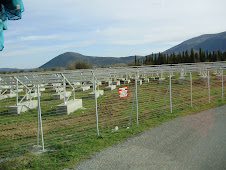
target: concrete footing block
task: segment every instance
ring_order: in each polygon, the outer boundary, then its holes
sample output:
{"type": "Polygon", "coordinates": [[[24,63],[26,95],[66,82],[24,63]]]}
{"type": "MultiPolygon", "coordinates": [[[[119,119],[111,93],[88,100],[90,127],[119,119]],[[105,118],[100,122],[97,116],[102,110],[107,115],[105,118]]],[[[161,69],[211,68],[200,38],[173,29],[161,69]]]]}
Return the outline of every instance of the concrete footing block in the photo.
{"type": "Polygon", "coordinates": [[[81,86],[81,82],[74,82],[71,84],[79,86],[80,84],[81,86]]]}
{"type": "Polygon", "coordinates": [[[99,81],[98,80],[97,85],[101,86],[103,84],[101,83],[103,82],[99,81]]]}
{"type": "Polygon", "coordinates": [[[108,86],[110,86],[112,83],[112,81],[105,81],[105,83],[104,84],[108,86]]]}
{"type": "MultiPolygon", "coordinates": [[[[25,98],[27,100],[38,97],[38,93],[32,93],[28,94],[25,98]]],[[[22,99],[25,95],[22,95],[18,97],[20,98],[18,99],[22,99]]],[[[41,93],[39,93],[39,96],[41,96],[41,93]]]]}
{"type": "Polygon", "coordinates": [[[125,80],[125,83],[128,84],[132,81],[130,80],[125,80]]]}
{"type": "Polygon", "coordinates": [[[103,90],[108,91],[116,89],[116,85],[112,85],[105,87],[105,89],[103,90]]]}
{"type": "Polygon", "coordinates": [[[144,78],[142,81],[142,82],[147,83],[150,81],[149,78],[144,78]]]}
{"type": "Polygon", "coordinates": [[[44,87],[40,87],[39,91],[41,92],[45,91],[45,88],[44,87]]]}
{"type": "Polygon", "coordinates": [[[155,78],[155,79],[159,80],[160,79],[157,75],[155,78]]]}
{"type": "MultiPolygon", "coordinates": [[[[23,92],[23,89],[18,89],[18,92],[23,92]]],[[[13,93],[16,93],[16,90],[12,90],[13,93]]]]}
{"type": "Polygon", "coordinates": [[[132,81],[128,80],[125,80],[124,83],[126,84],[128,84],[132,81]]]}
{"type": "Polygon", "coordinates": [[[63,87],[59,87],[61,88],[55,88],[50,91],[52,93],[58,93],[64,91],[63,87]]]}
{"type": "Polygon", "coordinates": [[[83,86],[79,88],[78,87],[77,92],[89,90],[90,88],[90,86],[83,86]]]}
{"type": "MultiPolygon", "coordinates": [[[[54,94],[52,97],[52,99],[55,100],[60,100],[64,98],[64,92],[60,92],[62,93],[54,94]]],[[[66,92],[65,95],[67,97],[69,97],[71,93],[72,92],[66,92]]]]}
{"type": "Polygon", "coordinates": [[[61,104],[56,106],[56,114],[61,114],[65,115],[66,114],[68,115],[73,112],[77,110],[82,108],[83,107],[82,103],[82,99],[72,99],[74,100],[70,100],[65,103],[67,104],[63,103],[61,104]]]}
{"type": "Polygon", "coordinates": [[[113,83],[112,84],[117,86],[120,85],[120,81],[113,81],[113,83]]]}
{"type": "MultiPolygon", "coordinates": [[[[104,92],[103,90],[97,90],[96,93],[96,96],[97,98],[105,93],[104,92]]],[[[95,98],[95,93],[93,92],[92,92],[88,94],[88,98],[95,98]]]]}
{"type": "Polygon", "coordinates": [[[138,79],[140,80],[137,80],[137,85],[142,85],[142,80],[138,79]]]}
{"type": "Polygon", "coordinates": [[[3,100],[4,99],[16,97],[16,93],[10,93],[8,94],[0,95],[0,100],[3,100]]]}
{"type": "Polygon", "coordinates": [[[62,83],[53,83],[51,84],[50,85],[50,86],[57,87],[63,86],[62,85],[62,83]]]}
{"type": "Polygon", "coordinates": [[[38,106],[38,101],[36,100],[32,100],[28,101],[21,103],[17,104],[19,105],[9,106],[8,109],[8,113],[11,114],[18,114],[23,113],[31,109],[37,108],[38,106]]]}
{"type": "Polygon", "coordinates": [[[121,81],[125,81],[125,78],[120,78],[121,81]]]}
{"type": "Polygon", "coordinates": [[[159,83],[160,84],[164,84],[165,82],[165,78],[159,78],[158,84],[159,83]]]}

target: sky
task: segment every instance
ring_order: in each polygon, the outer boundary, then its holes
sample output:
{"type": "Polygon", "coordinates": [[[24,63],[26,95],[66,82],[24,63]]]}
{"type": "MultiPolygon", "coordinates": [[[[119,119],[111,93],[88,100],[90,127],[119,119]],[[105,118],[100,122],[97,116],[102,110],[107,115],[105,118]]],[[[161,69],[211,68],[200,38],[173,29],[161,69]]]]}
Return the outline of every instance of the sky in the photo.
{"type": "Polygon", "coordinates": [[[5,46],[4,50],[0,53],[0,68],[18,68],[23,69],[39,67],[53,58],[65,52],[76,52],[84,55],[108,57],[122,57],[134,55],[146,55],[157,52],[162,52],[188,39],[204,34],[209,34],[222,32],[226,31],[226,0],[126,0],[27,0],[23,0],[25,11],[23,12],[21,20],[8,22],[8,30],[4,31],[5,46]]]}

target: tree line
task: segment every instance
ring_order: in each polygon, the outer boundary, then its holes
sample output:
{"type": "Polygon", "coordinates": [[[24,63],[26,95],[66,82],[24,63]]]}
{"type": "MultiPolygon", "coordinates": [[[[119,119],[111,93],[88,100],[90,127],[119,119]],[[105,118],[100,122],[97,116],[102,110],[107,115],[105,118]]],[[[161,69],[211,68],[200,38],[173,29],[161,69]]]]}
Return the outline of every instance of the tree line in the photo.
{"type": "Polygon", "coordinates": [[[187,63],[207,62],[225,61],[226,59],[226,52],[218,51],[202,51],[201,47],[198,52],[196,51],[195,53],[194,49],[183,51],[184,52],[174,53],[174,52],[170,54],[166,53],[167,54],[163,53],[153,54],[153,53],[150,55],[144,57],[146,58],[138,59],[135,55],[134,65],[155,65],[168,64],[187,63]]]}
{"type": "Polygon", "coordinates": [[[67,67],[59,67],[43,68],[29,69],[25,70],[21,69],[22,70],[6,71],[0,71],[0,74],[6,74],[19,73],[34,72],[38,72],[55,71],[69,70],[84,69],[89,69],[93,67],[88,61],[83,61],[77,60],[79,61],[69,61],[66,66],[67,67]]]}

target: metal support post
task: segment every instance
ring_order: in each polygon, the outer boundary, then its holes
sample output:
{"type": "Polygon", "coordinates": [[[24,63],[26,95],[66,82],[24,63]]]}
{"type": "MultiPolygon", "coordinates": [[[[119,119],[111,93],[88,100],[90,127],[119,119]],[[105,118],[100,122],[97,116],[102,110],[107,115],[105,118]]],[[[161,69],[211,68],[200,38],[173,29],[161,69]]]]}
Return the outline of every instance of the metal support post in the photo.
{"type": "Polygon", "coordinates": [[[97,134],[99,137],[99,131],[98,118],[98,107],[97,109],[98,105],[97,107],[97,101],[96,88],[96,81],[94,75],[93,76],[93,84],[95,99],[95,104],[96,118],[96,122],[97,134]]]}
{"type": "Polygon", "coordinates": [[[222,85],[222,102],[224,99],[224,81],[223,72],[223,68],[221,71],[222,85]]]}
{"type": "Polygon", "coordinates": [[[63,77],[63,82],[64,96],[64,104],[66,104],[66,86],[65,77],[63,77]]]}
{"type": "Polygon", "coordinates": [[[192,106],[192,96],[193,98],[192,91],[192,73],[190,71],[190,87],[191,99],[191,108],[192,106]]]}
{"type": "MultiPolygon", "coordinates": [[[[39,108],[38,109],[37,120],[37,147],[39,147],[39,119],[40,121],[39,114],[39,108]]],[[[38,107],[39,107],[39,100],[38,102],[38,107]]],[[[38,88],[38,87],[37,86],[37,88],[38,88]]],[[[38,95],[39,95],[39,94],[38,93],[38,95]]]]}
{"type": "Polygon", "coordinates": [[[37,84],[37,88],[38,102],[38,128],[37,129],[38,131],[37,136],[38,134],[37,138],[38,142],[37,140],[37,148],[39,145],[39,124],[40,126],[41,137],[42,143],[42,150],[44,153],[44,138],[42,126],[41,110],[40,97],[39,84],[38,86],[37,84]]]}
{"type": "Polygon", "coordinates": [[[137,90],[137,86],[138,74],[139,76],[138,70],[135,77],[135,91],[136,95],[135,93],[136,97],[136,113],[137,125],[139,125],[139,124],[138,115],[139,117],[138,112],[138,103],[137,90]]]}
{"type": "Polygon", "coordinates": [[[208,101],[210,104],[210,83],[209,70],[207,72],[208,76],[207,74],[208,78],[208,101]]]}
{"type": "Polygon", "coordinates": [[[94,73],[92,71],[93,79],[93,91],[95,94],[95,82],[94,73]]]}
{"type": "Polygon", "coordinates": [[[171,74],[169,72],[169,79],[170,93],[170,111],[172,114],[172,96],[171,83],[171,74]]]}
{"type": "Polygon", "coordinates": [[[18,79],[16,79],[16,105],[18,105],[18,79]]]}

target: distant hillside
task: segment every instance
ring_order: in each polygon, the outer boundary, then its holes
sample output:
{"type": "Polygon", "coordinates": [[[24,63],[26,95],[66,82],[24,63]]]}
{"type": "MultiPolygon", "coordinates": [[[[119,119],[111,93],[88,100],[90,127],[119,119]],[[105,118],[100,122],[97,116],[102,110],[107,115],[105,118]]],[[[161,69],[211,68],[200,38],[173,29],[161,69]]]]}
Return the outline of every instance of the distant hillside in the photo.
{"type": "MultiPolygon", "coordinates": [[[[192,47],[194,51],[198,51],[200,47],[203,51],[216,51],[221,50],[219,51],[225,52],[226,50],[226,32],[221,32],[223,33],[213,34],[207,34],[196,37],[185,41],[180,44],[173,47],[161,53],[176,53],[188,50],[189,52],[192,47]]],[[[54,58],[40,67],[41,68],[61,67],[65,67],[66,66],[68,62],[73,61],[81,60],[82,61],[87,61],[91,63],[92,65],[97,66],[101,66],[112,65],[122,63],[127,63],[133,61],[134,61],[134,56],[124,57],[116,58],[118,57],[99,57],[87,56],[77,53],[71,52],[67,52],[65,53],[60,55],[54,58]]],[[[140,61],[145,59],[145,57],[140,56],[136,58],[140,60],[140,61]]]]}
{"type": "Polygon", "coordinates": [[[122,63],[127,63],[131,61],[134,61],[134,56],[126,57],[122,57],[118,58],[114,57],[100,57],[86,56],[78,53],[70,52],[66,52],[54,58],[40,67],[41,68],[61,67],[65,67],[66,66],[68,62],[72,61],[76,61],[78,60],[83,61],[87,61],[91,63],[91,64],[95,66],[99,66],[112,65],[122,63]]]}
{"type": "Polygon", "coordinates": [[[29,69],[24,69],[10,68],[0,68],[0,71],[18,71],[23,70],[27,70],[29,69]]]}
{"type": "Polygon", "coordinates": [[[200,47],[202,50],[203,51],[217,51],[219,50],[223,52],[226,51],[226,32],[221,32],[223,33],[211,34],[207,34],[196,37],[185,41],[180,44],[173,47],[163,52],[164,53],[176,53],[188,50],[190,51],[191,47],[192,48],[196,51],[198,51],[200,47]]]}

